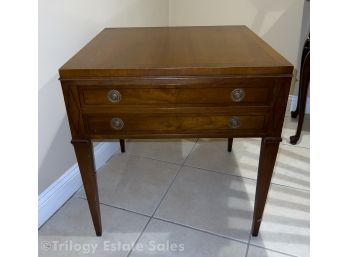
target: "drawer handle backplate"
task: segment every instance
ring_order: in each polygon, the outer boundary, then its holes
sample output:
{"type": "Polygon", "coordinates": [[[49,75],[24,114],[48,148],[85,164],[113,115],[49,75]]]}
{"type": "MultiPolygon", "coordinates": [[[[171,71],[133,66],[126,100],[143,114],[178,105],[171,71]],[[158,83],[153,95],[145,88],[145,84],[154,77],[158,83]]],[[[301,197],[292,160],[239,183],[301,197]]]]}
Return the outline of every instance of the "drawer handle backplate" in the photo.
{"type": "Polygon", "coordinates": [[[110,90],[107,94],[107,96],[108,100],[112,103],[119,103],[121,101],[122,97],[121,93],[119,91],[115,90],[110,90]]]}
{"type": "Polygon", "coordinates": [[[240,102],[244,99],[245,95],[245,91],[243,89],[239,88],[235,89],[231,92],[231,99],[235,102],[240,102]]]}
{"type": "Polygon", "coordinates": [[[234,116],[230,118],[229,123],[229,127],[233,129],[235,129],[240,127],[240,118],[235,116],[234,116]]]}
{"type": "Polygon", "coordinates": [[[116,118],[112,118],[110,123],[112,128],[116,130],[121,130],[123,128],[124,124],[124,121],[123,123],[122,119],[115,117],[116,118]]]}

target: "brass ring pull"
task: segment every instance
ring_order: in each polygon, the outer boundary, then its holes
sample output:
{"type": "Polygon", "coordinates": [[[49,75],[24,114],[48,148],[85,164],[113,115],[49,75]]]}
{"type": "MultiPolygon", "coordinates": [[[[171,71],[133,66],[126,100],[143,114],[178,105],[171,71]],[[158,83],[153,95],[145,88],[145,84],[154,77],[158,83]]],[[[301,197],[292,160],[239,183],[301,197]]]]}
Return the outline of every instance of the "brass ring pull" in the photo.
{"type": "Polygon", "coordinates": [[[122,119],[115,117],[116,118],[112,118],[110,124],[113,129],[117,130],[121,130],[123,128],[124,124],[124,121],[123,123],[122,119]]]}
{"type": "Polygon", "coordinates": [[[233,129],[239,128],[240,126],[240,118],[236,116],[234,116],[230,118],[229,123],[229,127],[233,129]]]}
{"type": "Polygon", "coordinates": [[[245,95],[245,91],[243,89],[239,88],[235,89],[231,92],[231,99],[235,102],[240,102],[244,99],[245,95]]]}
{"type": "Polygon", "coordinates": [[[107,96],[108,100],[112,103],[119,103],[121,101],[122,97],[121,93],[119,91],[115,90],[110,90],[107,94],[107,96]]]}

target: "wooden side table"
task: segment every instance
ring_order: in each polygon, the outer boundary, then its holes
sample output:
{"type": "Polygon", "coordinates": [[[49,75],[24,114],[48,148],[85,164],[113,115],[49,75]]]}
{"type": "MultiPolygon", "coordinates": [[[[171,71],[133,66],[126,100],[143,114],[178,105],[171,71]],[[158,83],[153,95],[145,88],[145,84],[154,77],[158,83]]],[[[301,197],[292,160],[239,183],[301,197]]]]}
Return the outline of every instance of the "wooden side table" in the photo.
{"type": "Polygon", "coordinates": [[[97,182],[91,141],[120,139],[122,152],[125,150],[124,139],[135,138],[229,138],[228,151],[232,146],[232,138],[243,137],[257,137],[262,138],[257,180],[252,232],[254,236],[258,234],[279,146],[293,69],[291,64],[255,34],[245,26],[219,26],[215,27],[174,27],[152,28],[106,28],[59,69],[59,73],[74,147],[96,234],[100,236],[102,231],[97,182]]]}

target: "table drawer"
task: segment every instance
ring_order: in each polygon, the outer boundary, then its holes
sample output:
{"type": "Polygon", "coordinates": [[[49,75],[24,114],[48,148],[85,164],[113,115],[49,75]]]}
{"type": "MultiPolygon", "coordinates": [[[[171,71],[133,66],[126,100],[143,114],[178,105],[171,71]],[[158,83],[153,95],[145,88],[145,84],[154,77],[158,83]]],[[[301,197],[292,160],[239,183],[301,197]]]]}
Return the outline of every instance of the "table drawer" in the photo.
{"type": "Polygon", "coordinates": [[[155,133],[182,132],[195,131],[199,132],[206,131],[228,131],[232,130],[239,131],[245,131],[249,130],[254,131],[259,131],[265,128],[265,115],[238,115],[234,116],[225,114],[213,115],[203,115],[199,116],[192,114],[153,115],[148,114],[144,115],[133,115],[85,115],[85,125],[88,133],[93,134],[120,134],[145,133],[153,132],[155,133]]]}
{"type": "Polygon", "coordinates": [[[273,87],[213,87],[191,88],[128,88],[113,86],[115,87],[104,87],[100,88],[94,87],[81,88],[82,92],[82,97],[81,101],[83,106],[104,105],[113,106],[156,105],[209,105],[255,105],[253,106],[269,105],[272,99],[273,91],[273,87]]]}

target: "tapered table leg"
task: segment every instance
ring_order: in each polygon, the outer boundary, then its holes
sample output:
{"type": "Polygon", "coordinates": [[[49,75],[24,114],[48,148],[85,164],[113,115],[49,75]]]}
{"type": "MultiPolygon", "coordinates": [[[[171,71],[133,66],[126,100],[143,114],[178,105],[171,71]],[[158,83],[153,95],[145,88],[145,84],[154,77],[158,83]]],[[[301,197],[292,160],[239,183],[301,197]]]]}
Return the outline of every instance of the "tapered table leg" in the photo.
{"type": "Polygon", "coordinates": [[[73,144],[83,183],[88,203],[97,237],[102,235],[102,230],[100,210],[99,201],[97,181],[95,167],[93,150],[93,146],[91,140],[72,140],[71,143],[73,144]]]}
{"type": "Polygon", "coordinates": [[[233,138],[228,138],[228,150],[227,148],[228,152],[230,152],[232,151],[233,138]]]}
{"type": "Polygon", "coordinates": [[[259,163],[256,189],[254,211],[252,229],[252,235],[257,236],[259,231],[266,201],[269,189],[274,167],[278,151],[279,145],[281,138],[263,138],[261,143],[261,147],[259,163]]]}
{"type": "Polygon", "coordinates": [[[120,144],[121,152],[124,153],[125,151],[125,140],[123,139],[121,139],[119,140],[120,144]]]}

